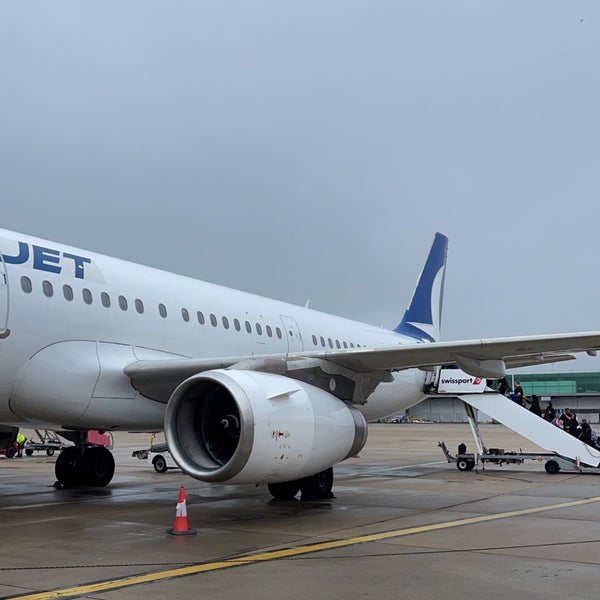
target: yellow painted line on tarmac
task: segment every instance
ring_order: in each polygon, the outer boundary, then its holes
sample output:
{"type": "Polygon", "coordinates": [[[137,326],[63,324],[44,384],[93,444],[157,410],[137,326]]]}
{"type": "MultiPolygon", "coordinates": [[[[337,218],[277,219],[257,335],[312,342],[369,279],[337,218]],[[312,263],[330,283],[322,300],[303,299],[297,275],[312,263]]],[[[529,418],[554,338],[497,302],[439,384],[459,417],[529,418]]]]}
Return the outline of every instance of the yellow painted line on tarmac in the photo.
{"type": "Polygon", "coordinates": [[[49,600],[78,597],[105,591],[125,588],[146,583],[155,583],[165,580],[262,562],[292,557],[394,538],[504,519],[600,502],[600,496],[590,498],[526,509],[505,512],[395,530],[350,538],[318,543],[239,557],[222,561],[193,565],[145,574],[104,581],[91,584],[29,594],[0,598],[0,600],[49,600]]]}

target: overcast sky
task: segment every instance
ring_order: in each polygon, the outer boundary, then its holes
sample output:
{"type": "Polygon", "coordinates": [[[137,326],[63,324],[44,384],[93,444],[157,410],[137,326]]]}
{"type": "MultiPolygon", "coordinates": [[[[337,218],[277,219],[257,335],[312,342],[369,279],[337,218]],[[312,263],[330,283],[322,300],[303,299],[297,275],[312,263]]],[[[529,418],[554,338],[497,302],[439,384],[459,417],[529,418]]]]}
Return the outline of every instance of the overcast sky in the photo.
{"type": "MultiPolygon", "coordinates": [[[[363,1],[143,1],[127,2],[5,2],[0,5],[0,226],[288,301],[378,325],[393,327],[400,320],[436,230],[450,237],[443,325],[444,339],[493,337],[600,329],[600,283],[598,249],[600,205],[600,6],[599,2],[363,1]]],[[[600,370],[599,359],[576,366],[600,370]]]]}

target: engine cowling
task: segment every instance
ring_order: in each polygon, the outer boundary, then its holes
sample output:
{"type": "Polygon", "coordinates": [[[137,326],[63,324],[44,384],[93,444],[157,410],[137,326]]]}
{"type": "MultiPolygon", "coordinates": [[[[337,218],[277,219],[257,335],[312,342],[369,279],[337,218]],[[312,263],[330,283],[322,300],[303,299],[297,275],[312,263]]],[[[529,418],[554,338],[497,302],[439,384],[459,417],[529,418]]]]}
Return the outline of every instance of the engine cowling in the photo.
{"type": "Polygon", "coordinates": [[[367,437],[367,424],[361,413],[330,394],[309,384],[283,376],[259,372],[230,369],[208,371],[191,377],[179,385],[170,397],[165,416],[165,436],[174,459],[184,472],[197,479],[212,482],[251,483],[273,483],[293,480],[315,474],[356,453],[365,445],[367,437]]]}

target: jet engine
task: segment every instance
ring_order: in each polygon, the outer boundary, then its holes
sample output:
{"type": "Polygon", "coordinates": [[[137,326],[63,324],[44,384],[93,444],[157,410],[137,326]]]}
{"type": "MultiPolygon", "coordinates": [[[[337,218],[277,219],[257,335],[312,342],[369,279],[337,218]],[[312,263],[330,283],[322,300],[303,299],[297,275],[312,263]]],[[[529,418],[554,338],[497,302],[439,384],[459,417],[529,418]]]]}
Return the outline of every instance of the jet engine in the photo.
{"type": "Polygon", "coordinates": [[[367,440],[367,424],[361,413],[320,388],[285,376],[246,370],[223,369],[199,373],[182,382],[170,397],[165,415],[165,434],[171,454],[183,471],[196,479],[212,482],[248,483],[276,483],[294,480],[318,473],[361,450],[367,440]]]}

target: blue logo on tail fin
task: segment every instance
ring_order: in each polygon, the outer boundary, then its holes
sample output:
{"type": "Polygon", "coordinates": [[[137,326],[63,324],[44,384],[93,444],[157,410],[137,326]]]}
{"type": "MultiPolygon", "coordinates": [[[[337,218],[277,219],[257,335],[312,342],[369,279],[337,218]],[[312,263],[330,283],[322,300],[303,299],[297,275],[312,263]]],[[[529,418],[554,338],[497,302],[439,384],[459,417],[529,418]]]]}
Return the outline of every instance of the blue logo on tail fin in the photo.
{"type": "Polygon", "coordinates": [[[436,233],[434,241],[412,297],[410,304],[398,326],[394,329],[397,333],[421,340],[434,341],[438,340],[440,336],[445,270],[448,242],[448,238],[440,233],[436,233]]]}

